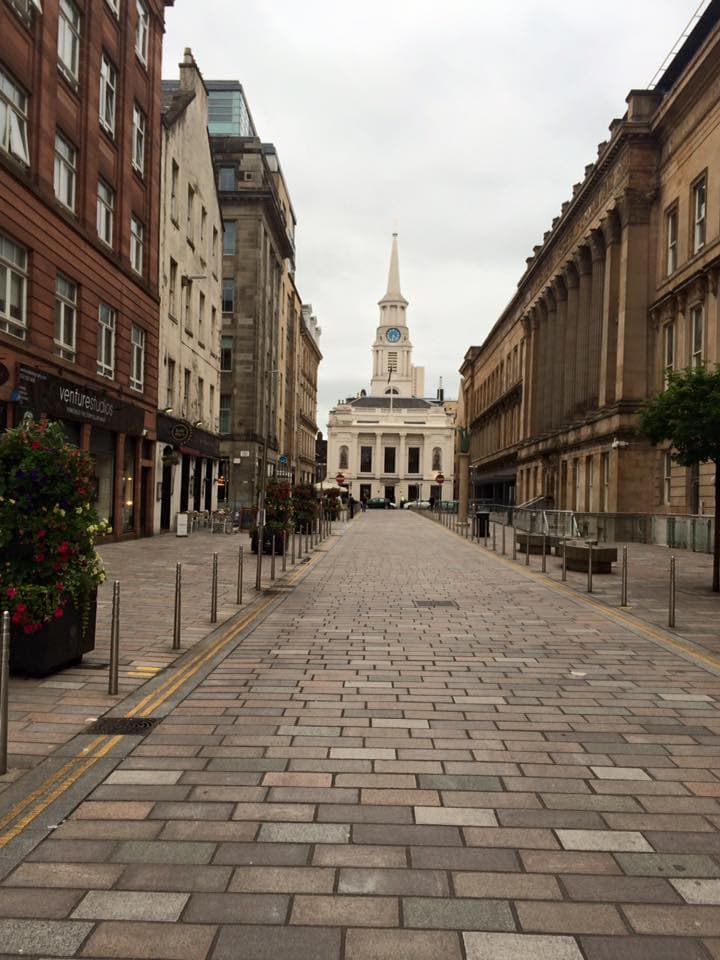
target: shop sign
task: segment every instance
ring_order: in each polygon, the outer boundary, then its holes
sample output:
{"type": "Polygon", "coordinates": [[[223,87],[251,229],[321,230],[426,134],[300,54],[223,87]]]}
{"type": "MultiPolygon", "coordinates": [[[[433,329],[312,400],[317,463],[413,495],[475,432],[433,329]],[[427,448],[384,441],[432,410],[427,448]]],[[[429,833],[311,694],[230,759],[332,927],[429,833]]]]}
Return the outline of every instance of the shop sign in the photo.
{"type": "Polygon", "coordinates": [[[30,412],[37,417],[44,413],[50,418],[69,419],[92,423],[110,430],[139,436],[143,433],[145,413],[141,408],[120,402],[115,398],[82,385],[62,380],[39,370],[20,364],[18,370],[18,381],[14,395],[21,412],[30,412]]]}
{"type": "Polygon", "coordinates": [[[198,428],[188,421],[175,418],[163,413],[157,413],[157,431],[158,441],[186,449],[188,452],[207,457],[218,458],[220,450],[220,441],[219,436],[198,428]]]}

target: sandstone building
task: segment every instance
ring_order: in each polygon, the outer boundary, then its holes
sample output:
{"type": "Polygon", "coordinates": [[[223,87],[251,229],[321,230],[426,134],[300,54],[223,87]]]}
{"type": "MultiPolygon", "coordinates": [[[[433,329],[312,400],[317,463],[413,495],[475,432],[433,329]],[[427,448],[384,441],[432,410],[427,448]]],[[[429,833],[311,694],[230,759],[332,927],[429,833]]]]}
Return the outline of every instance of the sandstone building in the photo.
{"type": "Polygon", "coordinates": [[[612,122],[608,141],[600,144],[596,158],[529,260],[516,292],[481,347],[470,347],[461,366],[464,420],[470,435],[471,495],[521,503],[543,498],[545,506],[590,512],[683,513],[712,512],[712,466],[689,470],[672,462],[670,450],[654,449],[636,433],[637,410],[646,398],[663,389],[665,370],[720,362],[720,318],[718,314],[718,277],[720,273],[720,2],[713,0],[652,89],[630,91],[625,116],[612,122]]]}

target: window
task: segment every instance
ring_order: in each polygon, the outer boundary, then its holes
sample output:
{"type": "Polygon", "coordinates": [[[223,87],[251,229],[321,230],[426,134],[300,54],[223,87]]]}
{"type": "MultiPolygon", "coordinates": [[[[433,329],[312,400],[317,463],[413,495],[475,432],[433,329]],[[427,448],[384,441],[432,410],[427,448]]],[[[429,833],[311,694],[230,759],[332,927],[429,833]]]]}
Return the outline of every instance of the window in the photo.
{"type": "Polygon", "coordinates": [[[102,302],[99,307],[97,346],[97,373],[110,379],[114,379],[115,343],[116,321],[116,310],[102,302]]]}
{"type": "Polygon", "coordinates": [[[585,459],[585,508],[586,512],[590,512],[593,508],[593,457],[588,455],[585,459]]]}
{"type": "Polygon", "coordinates": [[[195,190],[188,184],[187,193],[187,212],[186,229],[187,237],[191,244],[194,243],[194,206],[195,190]]]}
{"type": "Polygon", "coordinates": [[[231,255],[235,254],[236,248],[236,225],[235,221],[229,221],[224,223],[223,228],[223,255],[231,255]]]}
{"type": "Polygon", "coordinates": [[[0,149],[29,166],[29,155],[27,139],[27,110],[28,98],[24,93],[10,78],[4,71],[0,69],[0,149]]]}
{"type": "Polygon", "coordinates": [[[609,499],[609,453],[606,452],[601,454],[601,460],[600,467],[601,471],[600,482],[600,511],[605,513],[608,509],[609,499]]]}
{"type": "MultiPolygon", "coordinates": [[[[578,511],[580,507],[580,462],[579,458],[573,458],[573,510],[578,511]]],[[[538,493],[537,478],[537,467],[534,467],[535,473],[534,494],[536,497],[538,493]]]]}
{"type": "Polygon", "coordinates": [[[693,186],[692,202],[693,218],[693,253],[696,253],[704,247],[706,236],[706,204],[707,186],[705,176],[693,186]]]}
{"type": "Polygon", "coordinates": [[[56,198],[69,209],[75,211],[76,158],[76,150],[61,135],[56,133],[55,142],[54,175],[54,190],[56,198]]]}
{"type": "Polygon", "coordinates": [[[204,333],[205,309],[206,299],[204,292],[199,292],[198,319],[198,338],[202,340],[204,333]]]}
{"type": "Polygon", "coordinates": [[[409,447],[407,452],[408,454],[408,461],[407,470],[409,474],[420,474],[420,447],[409,447]]]}
{"type": "MultiPolygon", "coordinates": [[[[207,217],[207,210],[203,205],[201,209],[200,234],[200,241],[204,248],[206,237],[207,217]]],[[[204,258],[204,249],[202,254],[204,258]]]]}
{"type": "Polygon", "coordinates": [[[672,455],[671,451],[666,451],[663,456],[663,503],[667,505],[671,504],[672,465],[672,455]]]}
{"type": "Polygon", "coordinates": [[[218,187],[219,191],[231,191],[235,190],[235,167],[220,167],[218,173],[218,187]]]}
{"type": "Polygon", "coordinates": [[[193,336],[191,311],[192,293],[192,283],[188,282],[184,288],[185,292],[184,309],[184,324],[185,332],[193,336]]]}
{"type": "Polygon", "coordinates": [[[199,377],[198,380],[198,393],[197,408],[198,420],[202,421],[204,417],[204,379],[199,377]]]}
{"type": "Polygon", "coordinates": [[[135,390],[142,391],[144,387],[145,333],[143,329],[133,324],[131,334],[131,358],[130,387],[135,390]]]}
{"type": "Polygon", "coordinates": [[[179,220],[178,205],[178,192],[179,170],[179,166],[175,160],[172,160],[171,171],[171,187],[170,210],[171,220],[177,225],[179,220]]]}
{"type": "Polygon", "coordinates": [[[110,8],[113,12],[115,16],[119,18],[120,4],[120,0],[106,0],[106,3],[110,8]]]}
{"type": "Polygon", "coordinates": [[[137,172],[142,175],[144,172],[144,163],[146,128],[146,119],[144,114],[137,104],[133,104],[133,111],[132,155],[132,165],[137,172]]]}
{"type": "Polygon", "coordinates": [[[373,448],[370,446],[361,446],[360,451],[360,473],[371,473],[372,471],[373,448]]]}
{"type": "Polygon", "coordinates": [[[666,218],[666,230],[667,250],[666,271],[668,276],[676,271],[678,263],[677,246],[678,224],[678,213],[677,206],[667,213],[666,218]]]}
{"type": "Polygon", "coordinates": [[[218,232],[217,228],[213,227],[211,252],[213,272],[216,274],[217,272],[217,267],[218,257],[217,253],[218,245],[218,232]]]}
{"type": "Polygon", "coordinates": [[[663,330],[663,351],[664,383],[667,387],[668,378],[668,374],[672,372],[674,368],[675,342],[675,324],[672,322],[664,325],[663,330]]]}
{"type": "Polygon", "coordinates": [[[130,256],[131,267],[137,273],[143,275],[144,250],[144,227],[140,220],[136,217],[132,216],[131,221],[130,256]]]}
{"type": "Polygon", "coordinates": [[[175,375],[176,365],[174,360],[168,357],[167,366],[166,406],[166,412],[172,412],[174,404],[175,380],[175,375]]]}
{"type": "Polygon", "coordinates": [[[214,420],[215,398],[215,388],[213,384],[210,384],[209,389],[209,424],[211,429],[214,429],[214,420]]]}
{"type": "Polygon", "coordinates": [[[184,372],[182,406],[181,412],[184,417],[188,416],[189,404],[189,400],[191,376],[191,371],[185,367],[184,372]]]}
{"type": "Polygon", "coordinates": [[[703,365],[704,318],[704,309],[702,305],[697,305],[692,308],[690,316],[691,322],[691,367],[698,367],[703,365]]]}
{"type": "Polygon", "coordinates": [[[387,368],[388,372],[396,372],[398,368],[398,353],[395,351],[389,351],[387,357],[387,368]]]}
{"type": "Polygon", "coordinates": [[[235,289],[234,280],[229,278],[224,278],[222,285],[222,309],[223,313],[234,313],[235,289]]]}
{"type": "Polygon", "coordinates": [[[114,192],[103,180],[98,180],[97,207],[97,230],[99,238],[106,244],[112,248],[113,242],[113,224],[114,192]]]}
{"type": "Polygon", "coordinates": [[[231,394],[227,393],[220,393],[219,418],[219,434],[229,434],[231,431],[231,394]]]}
{"type": "Polygon", "coordinates": [[[100,97],[99,118],[101,126],[113,136],[115,128],[115,117],[117,74],[115,68],[104,53],[101,58],[100,75],[100,97]]]}
{"type": "Polygon", "coordinates": [[[79,64],[80,29],[80,15],[74,4],[69,0],[60,0],[59,7],[58,32],[58,65],[62,73],[76,85],[78,80],[79,64]]]}
{"type": "Polygon", "coordinates": [[[432,471],[442,471],[442,452],[440,448],[434,447],[432,454],[432,471]]]}
{"type": "Polygon", "coordinates": [[[76,357],[77,288],[75,283],[58,274],[56,278],[55,321],[55,331],[54,342],[56,355],[73,362],[76,357]]]}
{"type": "Polygon", "coordinates": [[[395,473],[396,467],[396,447],[386,447],[384,450],[384,473],[395,473]]]}
{"type": "Polygon", "coordinates": [[[146,7],[142,0],[136,0],[137,18],[135,44],[135,51],[140,60],[145,64],[147,63],[149,34],[149,15],[146,7]]]}
{"type": "Polygon", "coordinates": [[[24,340],[27,325],[26,310],[27,260],[26,249],[0,234],[0,330],[24,340]]]}
{"type": "Polygon", "coordinates": [[[211,352],[215,347],[215,332],[217,328],[217,311],[215,306],[211,306],[211,329],[210,333],[211,345],[211,352]]]}
{"type": "Polygon", "coordinates": [[[221,372],[228,372],[232,371],[233,337],[231,336],[223,335],[221,338],[220,365],[221,372]]]}
{"type": "Polygon", "coordinates": [[[339,454],[339,461],[338,465],[340,470],[347,470],[349,461],[349,451],[347,446],[344,445],[340,447],[339,454]]]}
{"type": "Polygon", "coordinates": [[[174,259],[170,257],[169,272],[168,295],[168,311],[171,318],[176,318],[177,294],[177,287],[178,265],[174,259]]]}

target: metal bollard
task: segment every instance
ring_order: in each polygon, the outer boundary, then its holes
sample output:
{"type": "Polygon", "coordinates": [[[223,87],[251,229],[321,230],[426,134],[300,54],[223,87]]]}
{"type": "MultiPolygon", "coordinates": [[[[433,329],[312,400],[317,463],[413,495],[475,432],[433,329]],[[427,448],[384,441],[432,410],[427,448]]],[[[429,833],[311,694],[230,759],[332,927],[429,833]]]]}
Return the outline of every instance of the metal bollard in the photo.
{"type": "Polygon", "coordinates": [[[505,556],[506,554],[506,527],[504,521],[501,530],[502,530],[501,539],[501,545],[502,555],[505,556]]]}
{"type": "Polygon", "coordinates": [[[295,557],[296,555],[296,532],[294,528],[291,533],[291,565],[295,565],[296,561],[295,557]]]}
{"type": "MultiPolygon", "coordinates": [[[[212,567],[211,602],[211,606],[210,623],[217,623],[217,602],[218,580],[218,554],[213,552],[212,567]]],[[[262,549],[262,545],[259,542],[259,549],[262,549]]]]}
{"type": "Polygon", "coordinates": [[[282,572],[286,572],[287,566],[287,558],[288,538],[288,534],[287,530],[283,530],[283,543],[282,566],[282,572]]]}
{"type": "Polygon", "coordinates": [[[545,574],[547,570],[546,555],[546,536],[543,532],[542,541],[542,552],[541,571],[545,574]]]}
{"type": "Polygon", "coordinates": [[[525,565],[529,567],[530,561],[530,531],[526,535],[526,548],[525,565]]]}
{"type": "Polygon", "coordinates": [[[276,535],[274,530],[272,534],[271,549],[271,558],[270,577],[271,581],[276,579],[276,535]]]}
{"type": "Polygon", "coordinates": [[[110,653],[108,694],[112,696],[117,695],[118,691],[119,657],[119,634],[120,582],[116,579],[113,583],[112,609],[111,620],[110,653]]]}
{"type": "Polygon", "coordinates": [[[623,549],[621,575],[621,606],[626,607],[628,606],[628,595],[627,591],[628,585],[628,563],[627,546],[624,546],[623,549]]]}
{"type": "Polygon", "coordinates": [[[493,552],[496,552],[496,532],[497,526],[496,522],[493,522],[492,535],[492,546],[493,552]]]}
{"type": "Polygon", "coordinates": [[[243,546],[240,546],[238,556],[237,582],[236,593],[236,602],[239,606],[243,601],[243,573],[244,551],[243,546]]]}
{"type": "Polygon", "coordinates": [[[675,557],[671,555],[670,562],[669,593],[669,603],[668,626],[675,629],[676,599],[676,570],[675,557]]]}
{"type": "Polygon", "coordinates": [[[512,533],[512,560],[516,562],[517,556],[517,531],[514,525],[514,521],[513,520],[512,533]]]}
{"type": "Polygon", "coordinates": [[[591,594],[593,591],[593,543],[588,543],[588,566],[587,589],[587,593],[591,594]]]}
{"type": "Polygon", "coordinates": [[[6,774],[7,770],[8,719],[9,713],[8,707],[9,699],[9,665],[10,643],[10,612],[6,609],[2,615],[2,627],[0,635],[0,775],[6,774]]]}
{"type": "Polygon", "coordinates": [[[562,542],[562,573],[561,578],[564,583],[567,579],[566,552],[566,539],[563,535],[562,542]]]}
{"type": "Polygon", "coordinates": [[[178,650],[181,648],[181,601],[182,579],[182,567],[181,563],[176,563],[175,593],[174,610],[173,635],[172,650],[178,650]]]}

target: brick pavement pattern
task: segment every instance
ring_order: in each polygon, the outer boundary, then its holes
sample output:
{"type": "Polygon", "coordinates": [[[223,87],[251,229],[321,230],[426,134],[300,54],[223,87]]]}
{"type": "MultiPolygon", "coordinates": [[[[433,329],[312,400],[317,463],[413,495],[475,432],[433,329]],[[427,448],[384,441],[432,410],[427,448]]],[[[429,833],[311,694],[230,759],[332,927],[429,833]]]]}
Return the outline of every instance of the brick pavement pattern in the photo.
{"type": "Polygon", "coordinates": [[[240,960],[580,960],[720,960],[720,678],[508,566],[436,525],[400,512],[361,515],[297,587],[0,884],[0,954],[11,956],[240,960]]]}

